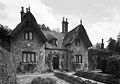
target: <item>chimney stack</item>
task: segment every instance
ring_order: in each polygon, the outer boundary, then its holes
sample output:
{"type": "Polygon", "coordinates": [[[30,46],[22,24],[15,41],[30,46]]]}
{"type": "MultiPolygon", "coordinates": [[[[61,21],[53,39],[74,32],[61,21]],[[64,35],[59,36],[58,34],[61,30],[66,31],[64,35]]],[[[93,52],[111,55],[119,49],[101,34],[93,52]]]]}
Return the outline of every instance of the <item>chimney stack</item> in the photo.
{"type": "Polygon", "coordinates": [[[24,7],[22,5],[21,9],[21,13],[20,11],[21,15],[21,23],[23,19],[24,14],[25,16],[24,7]]]}
{"type": "Polygon", "coordinates": [[[26,8],[26,14],[29,10],[29,8],[26,8]]]}
{"type": "Polygon", "coordinates": [[[68,32],[68,26],[67,17],[65,22],[65,19],[64,21],[65,17],[63,17],[62,26],[62,33],[64,33],[68,32]]]}
{"type": "Polygon", "coordinates": [[[104,43],[102,38],[101,50],[102,49],[104,49],[104,43]]]}

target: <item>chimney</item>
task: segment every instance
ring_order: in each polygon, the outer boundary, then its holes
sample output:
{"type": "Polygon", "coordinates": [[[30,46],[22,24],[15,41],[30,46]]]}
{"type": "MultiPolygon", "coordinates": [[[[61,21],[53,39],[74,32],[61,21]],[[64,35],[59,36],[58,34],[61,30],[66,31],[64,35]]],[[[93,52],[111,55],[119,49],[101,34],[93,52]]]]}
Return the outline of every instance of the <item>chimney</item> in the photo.
{"type": "Polygon", "coordinates": [[[22,9],[20,13],[21,13],[21,22],[22,22],[24,14],[25,14],[24,9],[24,7],[21,7],[21,9],[22,9]]]}
{"type": "Polygon", "coordinates": [[[68,26],[67,17],[65,22],[64,18],[65,19],[63,16],[62,27],[62,33],[64,33],[68,32],[68,26]]]}
{"type": "Polygon", "coordinates": [[[104,43],[102,38],[101,50],[102,49],[104,49],[104,43]]]}
{"type": "Polygon", "coordinates": [[[26,8],[26,14],[29,10],[29,8],[26,8]]]}

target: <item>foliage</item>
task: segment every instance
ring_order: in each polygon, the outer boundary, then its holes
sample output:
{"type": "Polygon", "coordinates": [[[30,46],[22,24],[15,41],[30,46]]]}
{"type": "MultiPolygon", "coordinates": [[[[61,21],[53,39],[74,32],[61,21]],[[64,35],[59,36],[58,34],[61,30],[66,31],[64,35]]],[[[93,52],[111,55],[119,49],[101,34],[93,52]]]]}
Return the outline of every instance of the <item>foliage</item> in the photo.
{"type": "Polygon", "coordinates": [[[57,72],[56,71],[54,75],[58,77],[71,83],[72,84],[97,84],[95,83],[90,82],[92,81],[87,80],[85,81],[78,77],[74,77],[73,75],[68,75],[64,73],[57,72]]]}
{"type": "Polygon", "coordinates": [[[117,39],[118,40],[116,40],[112,38],[109,39],[107,49],[114,54],[120,54],[120,36],[119,34],[117,39]]]}
{"type": "Polygon", "coordinates": [[[118,83],[119,81],[115,76],[111,75],[106,75],[101,73],[89,72],[85,72],[81,70],[82,71],[77,71],[75,74],[75,75],[86,78],[97,81],[109,84],[120,84],[118,83]]]}
{"type": "Polygon", "coordinates": [[[7,27],[4,26],[0,24],[0,45],[4,48],[9,51],[10,49],[10,41],[8,35],[12,30],[7,27]]]}
{"type": "Polygon", "coordinates": [[[44,24],[39,24],[40,29],[48,31],[51,31],[49,27],[44,24]]]}
{"type": "Polygon", "coordinates": [[[7,37],[8,35],[12,30],[8,28],[3,26],[3,25],[0,24],[0,39],[3,39],[7,37]]]}
{"type": "Polygon", "coordinates": [[[120,75],[120,56],[111,56],[113,57],[109,57],[106,64],[107,68],[106,66],[106,72],[110,74],[112,74],[118,76],[120,75]]]}
{"type": "Polygon", "coordinates": [[[55,82],[57,81],[51,78],[46,78],[36,77],[38,78],[34,78],[31,82],[31,84],[58,84],[55,82]]]}
{"type": "Polygon", "coordinates": [[[107,61],[108,60],[104,59],[102,60],[101,61],[101,66],[102,64],[101,69],[103,73],[106,73],[106,69],[107,65],[106,66],[107,61]]]}

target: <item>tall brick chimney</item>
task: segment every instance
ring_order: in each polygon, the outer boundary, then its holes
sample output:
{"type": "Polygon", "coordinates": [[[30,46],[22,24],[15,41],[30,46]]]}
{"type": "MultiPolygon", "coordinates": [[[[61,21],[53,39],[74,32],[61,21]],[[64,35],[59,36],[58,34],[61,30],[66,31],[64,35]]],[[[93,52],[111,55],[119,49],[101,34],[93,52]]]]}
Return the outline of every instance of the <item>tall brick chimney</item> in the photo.
{"type": "Polygon", "coordinates": [[[21,9],[22,9],[20,13],[21,13],[21,23],[23,19],[24,14],[25,16],[24,7],[21,7],[21,9]]]}
{"type": "Polygon", "coordinates": [[[104,49],[104,43],[102,38],[101,49],[104,49]]]}
{"type": "Polygon", "coordinates": [[[68,32],[68,26],[67,17],[65,22],[64,18],[65,19],[63,16],[62,27],[62,33],[64,33],[68,32]]]}

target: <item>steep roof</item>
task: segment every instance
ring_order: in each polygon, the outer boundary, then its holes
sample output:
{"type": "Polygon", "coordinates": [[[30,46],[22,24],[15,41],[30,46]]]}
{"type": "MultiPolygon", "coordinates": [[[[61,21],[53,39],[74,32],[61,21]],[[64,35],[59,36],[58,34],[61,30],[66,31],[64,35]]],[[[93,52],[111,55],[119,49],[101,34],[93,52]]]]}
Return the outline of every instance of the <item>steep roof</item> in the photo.
{"type": "MultiPolygon", "coordinates": [[[[59,49],[63,48],[62,47],[63,39],[62,40],[63,36],[62,37],[61,33],[53,31],[49,31],[43,30],[42,31],[47,39],[47,41],[49,41],[53,39],[56,39],[58,44],[57,47],[59,49]]],[[[50,47],[49,44],[48,47],[50,47]]]]}
{"type": "Polygon", "coordinates": [[[27,25],[25,24],[33,25],[35,29],[36,29],[40,36],[41,35],[42,36],[44,41],[46,41],[47,40],[44,35],[42,31],[40,30],[36,20],[32,13],[29,11],[26,13],[25,14],[21,22],[22,23],[19,23],[16,27],[11,33],[10,35],[13,37],[15,35],[23,28],[23,26],[27,25]]]}
{"type": "Polygon", "coordinates": [[[72,30],[65,34],[65,36],[63,41],[63,45],[64,45],[68,44],[73,43],[74,40],[78,37],[82,38],[83,39],[85,44],[86,44],[87,47],[91,47],[92,45],[91,41],[90,41],[85,29],[83,25],[81,24],[79,25],[72,30]],[[79,36],[79,35],[80,35],[81,36],[79,36]]]}
{"type": "Polygon", "coordinates": [[[48,42],[49,41],[53,39],[56,39],[57,40],[58,33],[54,32],[55,31],[50,31],[42,30],[42,31],[45,36],[48,42]]]}

